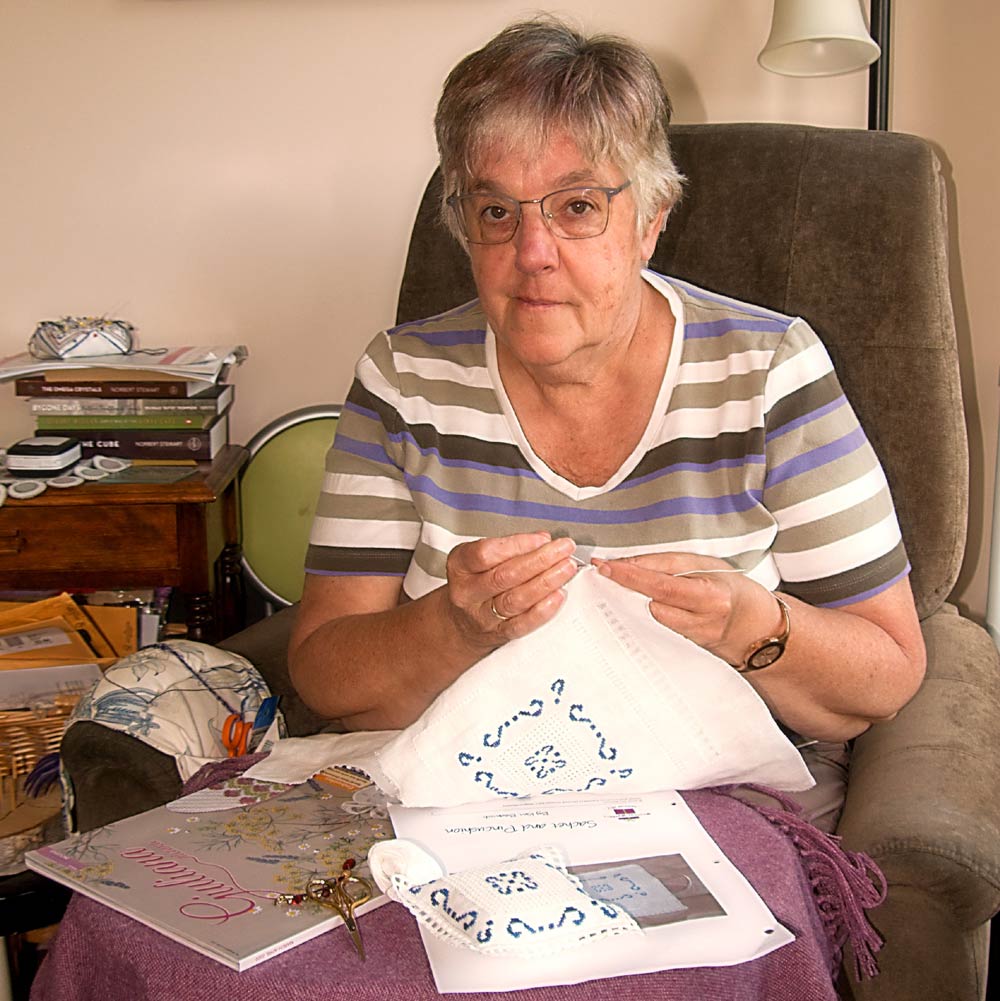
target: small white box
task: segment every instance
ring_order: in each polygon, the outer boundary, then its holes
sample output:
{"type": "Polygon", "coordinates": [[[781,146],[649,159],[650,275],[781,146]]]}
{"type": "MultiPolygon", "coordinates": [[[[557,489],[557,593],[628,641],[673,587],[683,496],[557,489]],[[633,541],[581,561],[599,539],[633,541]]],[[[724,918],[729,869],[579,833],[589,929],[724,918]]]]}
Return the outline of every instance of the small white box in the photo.
{"type": "Polygon", "coordinates": [[[11,475],[35,477],[42,476],[56,476],[71,468],[82,459],[81,444],[74,438],[58,436],[37,436],[17,442],[8,449],[6,455],[6,469],[11,475]]]}

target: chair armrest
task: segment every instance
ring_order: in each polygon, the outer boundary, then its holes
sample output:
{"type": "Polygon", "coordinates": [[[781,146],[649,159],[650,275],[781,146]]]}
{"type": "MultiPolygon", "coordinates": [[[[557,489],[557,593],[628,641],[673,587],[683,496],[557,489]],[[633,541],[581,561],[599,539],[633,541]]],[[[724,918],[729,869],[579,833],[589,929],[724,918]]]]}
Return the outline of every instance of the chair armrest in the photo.
{"type": "Polygon", "coordinates": [[[928,658],[927,676],[919,692],[893,720],[874,726],[855,741],[844,812],[838,830],[847,847],[869,853],[881,867],[889,882],[935,890],[952,909],[960,926],[971,930],[991,918],[1000,907],[1000,798],[997,791],[997,776],[1000,772],[1000,655],[985,630],[946,605],[922,623],[928,658]]]}
{"type": "Polygon", "coordinates": [[[289,737],[312,735],[330,727],[330,721],[318,716],[304,704],[293,687],[288,674],[287,649],[297,605],[293,605],[267,617],[219,643],[219,647],[245,657],[261,674],[273,695],[280,696],[280,707],[285,719],[289,737]]]}

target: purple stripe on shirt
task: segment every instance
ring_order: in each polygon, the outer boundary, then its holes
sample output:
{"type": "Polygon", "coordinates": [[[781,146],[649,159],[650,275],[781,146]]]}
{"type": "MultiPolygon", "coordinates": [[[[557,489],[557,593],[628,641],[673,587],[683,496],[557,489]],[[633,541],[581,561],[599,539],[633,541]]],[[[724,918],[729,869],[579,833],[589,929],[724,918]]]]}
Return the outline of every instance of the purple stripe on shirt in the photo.
{"type": "Polygon", "coordinates": [[[428,496],[455,510],[476,511],[505,516],[595,524],[635,524],[655,519],[687,514],[714,516],[743,512],[758,505],[759,499],[753,492],[705,498],[693,497],[678,497],[635,508],[623,510],[602,510],[505,499],[483,494],[462,493],[445,490],[428,477],[406,475],[406,481],[412,493],[428,496]]]}
{"type": "Polygon", "coordinates": [[[486,332],[483,328],[463,330],[429,331],[425,332],[408,328],[393,332],[392,336],[396,338],[411,337],[433,346],[480,345],[485,342],[486,332]]]}
{"type": "Polygon", "coordinates": [[[708,463],[700,463],[693,461],[678,462],[640,477],[628,478],[616,487],[612,492],[627,490],[678,472],[689,471],[704,473],[725,469],[734,469],[750,466],[764,465],[766,458],[763,454],[754,454],[743,457],[727,458],[708,463]]]}
{"type": "Polygon", "coordinates": [[[833,608],[842,607],[856,603],[884,592],[897,582],[908,576],[911,572],[911,566],[908,561],[906,566],[902,571],[886,582],[861,593],[844,598],[829,602],[815,601],[816,607],[833,608]]]}
{"type": "Polygon", "coordinates": [[[453,308],[433,315],[399,323],[386,331],[390,336],[405,329],[420,327],[447,318],[460,316],[478,307],[480,303],[477,298],[453,308]]]}
{"type": "Polygon", "coordinates": [[[733,331],[756,331],[780,333],[785,333],[790,322],[782,318],[765,318],[757,319],[725,318],[710,321],[686,323],[684,330],[684,336],[693,340],[721,337],[733,331]]]}
{"type": "Polygon", "coordinates": [[[801,454],[773,468],[766,478],[765,489],[773,487],[794,477],[819,468],[847,455],[864,446],[867,440],[860,427],[828,444],[801,454]]]}
{"type": "Polygon", "coordinates": [[[343,405],[343,411],[350,411],[371,420],[377,421],[381,421],[381,417],[376,411],[359,405],[350,401],[343,405]]]}
{"type": "Polygon", "coordinates": [[[398,469],[400,468],[388,454],[382,446],[373,443],[363,442],[340,434],[337,438],[337,450],[398,469]]]}

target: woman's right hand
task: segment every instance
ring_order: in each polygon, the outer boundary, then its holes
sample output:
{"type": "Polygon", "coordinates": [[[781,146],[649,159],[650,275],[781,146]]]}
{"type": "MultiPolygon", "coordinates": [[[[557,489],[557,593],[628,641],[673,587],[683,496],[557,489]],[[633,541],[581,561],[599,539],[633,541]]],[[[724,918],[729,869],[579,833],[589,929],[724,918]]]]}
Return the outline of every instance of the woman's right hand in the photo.
{"type": "Polygon", "coordinates": [[[469,647],[486,651],[494,649],[513,639],[531,632],[552,618],[565,600],[563,588],[576,573],[579,565],[571,559],[576,544],[569,538],[552,539],[547,533],[531,533],[483,539],[457,545],[447,558],[447,603],[456,628],[469,647]]]}

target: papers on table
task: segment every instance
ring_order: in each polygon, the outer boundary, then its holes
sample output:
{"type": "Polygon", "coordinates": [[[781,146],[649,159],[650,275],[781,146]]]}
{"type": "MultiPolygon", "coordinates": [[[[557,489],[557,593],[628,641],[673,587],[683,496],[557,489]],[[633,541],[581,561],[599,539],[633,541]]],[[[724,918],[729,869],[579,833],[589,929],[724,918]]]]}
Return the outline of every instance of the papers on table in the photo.
{"type": "Polygon", "coordinates": [[[467,807],[417,808],[389,806],[396,837],[412,840],[436,857],[446,871],[453,872],[508,858],[541,845],[554,845],[563,852],[570,872],[582,879],[589,893],[630,911],[645,934],[617,936],[549,956],[511,960],[456,947],[420,927],[438,990],[443,993],[513,990],[676,968],[731,965],[757,958],[793,941],[795,937],[777,921],[741,873],[726,858],[676,792],[659,792],[623,798],[598,795],[549,797],[467,807]]]}
{"type": "Polygon", "coordinates": [[[245,345],[214,346],[186,346],[164,349],[162,354],[150,353],[159,349],[147,349],[127,355],[113,355],[67,359],[39,359],[25,352],[0,359],[0,382],[42,373],[57,374],[76,370],[100,368],[116,374],[119,379],[138,372],[150,372],[192,380],[215,382],[226,367],[241,363],[248,355],[245,345]]]}

